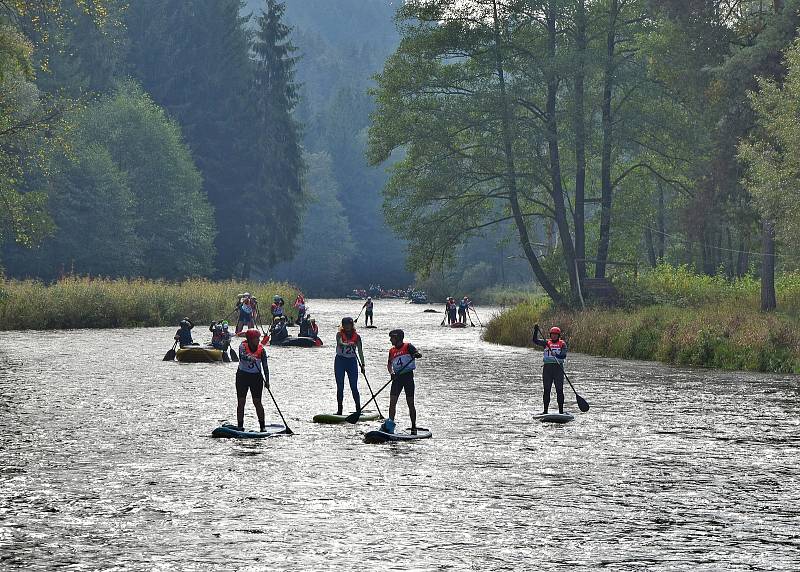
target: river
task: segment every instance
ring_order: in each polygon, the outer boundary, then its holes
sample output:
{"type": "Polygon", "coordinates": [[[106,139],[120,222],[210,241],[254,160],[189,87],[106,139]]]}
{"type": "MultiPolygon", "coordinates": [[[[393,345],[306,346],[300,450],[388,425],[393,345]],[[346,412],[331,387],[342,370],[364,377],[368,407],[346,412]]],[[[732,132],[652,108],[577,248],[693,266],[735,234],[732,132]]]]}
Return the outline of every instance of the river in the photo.
{"type": "MultiPolygon", "coordinates": [[[[479,327],[454,330],[438,327],[443,314],[425,314],[422,307],[397,301],[376,303],[376,330],[362,330],[369,378],[374,390],[384,384],[388,329],[401,326],[423,354],[416,373],[419,425],[433,430],[433,440],[368,446],[362,433],[378,423],[324,427],[311,422],[312,415],[336,408],[332,370],[334,325],[345,313],[356,314],[359,302],[311,300],[309,304],[327,345],[321,349],[273,348],[270,353],[273,392],[296,435],[249,441],[211,439],[210,432],[224,420],[235,421],[234,365],[163,363],[175,328],[5,333],[8,341],[0,355],[0,471],[0,568],[7,570],[595,570],[796,570],[800,568],[800,384],[797,377],[718,372],[571,355],[567,371],[592,410],[581,415],[568,393],[567,403],[577,420],[562,426],[533,423],[530,415],[541,410],[538,353],[481,342],[479,327]]],[[[407,427],[407,410],[401,397],[397,426],[407,427]]],[[[268,421],[280,422],[276,412],[265,394],[268,421]]],[[[248,403],[246,425],[256,427],[252,405],[248,403]]],[[[384,414],[389,407],[387,394],[379,399],[384,414]]]]}

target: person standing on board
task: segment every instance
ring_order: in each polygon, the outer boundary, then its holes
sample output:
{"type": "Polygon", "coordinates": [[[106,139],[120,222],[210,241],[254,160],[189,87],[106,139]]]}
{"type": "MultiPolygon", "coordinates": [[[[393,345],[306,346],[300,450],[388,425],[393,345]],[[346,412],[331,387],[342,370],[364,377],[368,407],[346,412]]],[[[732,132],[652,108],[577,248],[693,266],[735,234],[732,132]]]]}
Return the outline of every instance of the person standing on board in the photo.
{"type": "Polygon", "coordinates": [[[453,297],[448,297],[446,301],[446,306],[445,308],[447,319],[448,326],[457,322],[456,315],[457,310],[457,306],[453,297]]]}
{"type": "Polygon", "coordinates": [[[297,309],[298,315],[296,324],[300,325],[304,320],[306,312],[306,306],[304,297],[302,294],[298,294],[294,303],[293,302],[293,307],[297,309]]]}
{"type": "Polygon", "coordinates": [[[259,340],[261,333],[255,329],[248,329],[244,335],[246,339],[241,344],[239,350],[239,362],[236,374],[237,412],[237,429],[243,432],[244,418],[244,412],[248,391],[250,392],[262,433],[265,428],[265,414],[261,399],[264,387],[269,388],[269,372],[266,348],[259,340]]]}
{"type": "Polygon", "coordinates": [[[546,340],[538,338],[541,331],[538,324],[535,324],[532,339],[533,343],[544,348],[543,363],[543,413],[547,415],[550,401],[551,387],[555,383],[559,413],[563,414],[564,402],[564,394],[563,390],[564,374],[563,364],[567,356],[567,344],[561,337],[561,329],[555,326],[550,329],[550,338],[546,340]]]}
{"type": "Polygon", "coordinates": [[[374,324],[373,315],[373,311],[374,305],[373,301],[371,297],[367,297],[366,301],[362,307],[365,311],[365,326],[372,325],[374,324]]]}
{"type": "Polygon", "coordinates": [[[251,329],[255,328],[255,321],[256,317],[254,304],[250,294],[246,292],[242,296],[237,306],[238,312],[239,312],[236,329],[236,334],[241,333],[244,328],[251,329]]]}
{"type": "Polygon", "coordinates": [[[405,392],[411,423],[411,435],[417,435],[415,400],[414,402],[415,386],[413,371],[416,367],[415,360],[422,357],[419,351],[411,344],[404,341],[404,331],[400,329],[393,329],[389,335],[392,346],[389,351],[388,363],[387,367],[392,379],[392,384],[390,390],[390,398],[389,417],[382,426],[382,430],[393,434],[395,427],[396,408],[401,392],[405,392]]]}
{"type": "Polygon", "coordinates": [[[355,329],[353,317],[346,317],[342,319],[340,330],[336,336],[336,355],[334,363],[334,371],[337,389],[337,415],[341,415],[343,406],[344,381],[345,373],[347,375],[355,406],[356,411],[360,410],[360,396],[358,388],[359,357],[361,365],[361,372],[364,373],[364,358],[361,338],[355,329]]]}
{"type": "Polygon", "coordinates": [[[467,321],[467,313],[471,303],[468,297],[464,296],[462,300],[459,301],[458,306],[458,321],[466,325],[467,321]]]}

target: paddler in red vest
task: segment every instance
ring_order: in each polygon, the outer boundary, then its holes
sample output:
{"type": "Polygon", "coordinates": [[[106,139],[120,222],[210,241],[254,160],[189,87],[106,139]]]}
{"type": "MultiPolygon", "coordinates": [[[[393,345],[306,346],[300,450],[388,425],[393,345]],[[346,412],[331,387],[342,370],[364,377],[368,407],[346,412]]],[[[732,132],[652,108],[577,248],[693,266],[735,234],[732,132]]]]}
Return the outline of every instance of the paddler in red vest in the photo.
{"type": "Polygon", "coordinates": [[[337,415],[342,415],[345,373],[347,375],[356,410],[360,410],[360,396],[358,388],[358,381],[359,363],[361,372],[365,374],[364,363],[364,357],[361,338],[355,329],[353,317],[344,317],[341,323],[341,327],[336,335],[336,354],[334,364],[334,372],[337,389],[337,415]]]}
{"type": "Polygon", "coordinates": [[[411,424],[411,434],[417,435],[416,412],[414,399],[415,391],[415,385],[413,372],[416,366],[415,359],[422,357],[416,348],[411,344],[404,341],[404,332],[400,329],[394,329],[389,334],[392,346],[389,351],[388,370],[392,378],[392,384],[390,390],[390,398],[389,417],[382,426],[382,430],[393,433],[395,426],[394,421],[397,403],[401,392],[405,391],[411,424]]]}
{"type": "Polygon", "coordinates": [[[239,346],[239,361],[236,376],[237,408],[237,429],[243,432],[245,406],[248,391],[250,392],[262,433],[265,427],[265,414],[261,399],[264,386],[269,389],[269,372],[266,348],[259,340],[261,334],[259,330],[249,329],[243,334],[246,338],[239,346]]]}
{"type": "Polygon", "coordinates": [[[533,343],[544,348],[543,361],[543,398],[544,414],[548,413],[552,385],[555,383],[559,413],[563,413],[564,403],[564,394],[563,390],[564,374],[563,364],[567,356],[567,345],[561,337],[561,329],[555,326],[550,329],[550,338],[546,340],[538,338],[541,331],[538,324],[535,324],[532,339],[533,343]]]}

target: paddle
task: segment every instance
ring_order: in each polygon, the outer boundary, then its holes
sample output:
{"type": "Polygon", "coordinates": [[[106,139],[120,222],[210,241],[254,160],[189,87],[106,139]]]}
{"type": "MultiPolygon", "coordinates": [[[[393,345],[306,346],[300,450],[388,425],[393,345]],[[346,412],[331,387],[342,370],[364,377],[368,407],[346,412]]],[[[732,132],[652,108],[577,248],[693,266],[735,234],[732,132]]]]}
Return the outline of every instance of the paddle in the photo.
{"type": "Polygon", "coordinates": [[[265,384],[265,388],[266,388],[282,420],[286,430],[279,432],[290,435],[294,434],[292,430],[291,430],[286,422],[284,417],[272,393],[270,388],[267,384],[262,372],[261,371],[262,379],[265,384]]]}
{"type": "Polygon", "coordinates": [[[178,341],[176,340],[171,350],[168,351],[165,355],[163,359],[163,361],[172,361],[176,358],[176,353],[175,348],[177,347],[178,341]]]}
{"type": "MultiPolygon", "coordinates": [[[[375,397],[370,384],[365,372],[365,366],[358,357],[358,355],[355,355],[358,361],[361,368],[362,374],[367,384],[369,390],[372,396],[373,401],[375,397]]],[[[385,419],[380,410],[376,400],[376,409],[381,419],[385,419]]]]}
{"type": "MultiPolygon", "coordinates": [[[[377,392],[373,394],[372,398],[365,403],[359,410],[351,414],[345,418],[345,421],[351,424],[357,423],[361,416],[362,412],[366,406],[376,399],[377,396],[387,387],[393,382],[394,376],[382,387],[377,392]]],[[[376,404],[377,407],[377,401],[376,404]]]]}
{"type": "Polygon", "coordinates": [[[231,361],[236,362],[240,361],[239,360],[237,353],[235,351],[232,347],[229,347],[229,352],[231,361]]]}
{"type": "Polygon", "coordinates": [[[482,328],[484,327],[478,315],[476,310],[473,309],[475,308],[470,307],[470,308],[475,316],[481,327],[482,328]]]}
{"type": "Polygon", "coordinates": [[[562,372],[565,378],[569,384],[575,394],[577,403],[579,408],[582,412],[588,412],[590,407],[587,401],[582,397],[578,394],[570,380],[567,375],[563,367],[563,365],[559,362],[562,372]]]}
{"type": "Polygon", "coordinates": [[[357,316],[354,320],[354,323],[357,323],[359,318],[360,318],[361,314],[363,311],[365,306],[362,306],[362,307],[357,316]]]}

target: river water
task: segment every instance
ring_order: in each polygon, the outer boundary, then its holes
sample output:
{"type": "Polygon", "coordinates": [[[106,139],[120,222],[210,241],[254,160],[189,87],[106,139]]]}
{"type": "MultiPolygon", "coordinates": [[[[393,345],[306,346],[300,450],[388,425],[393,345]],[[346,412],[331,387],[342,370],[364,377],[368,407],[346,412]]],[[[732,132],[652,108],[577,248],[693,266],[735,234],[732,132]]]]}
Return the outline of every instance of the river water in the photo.
{"type": "MultiPolygon", "coordinates": [[[[533,423],[530,415],[541,410],[538,355],[531,350],[504,348],[479,341],[480,327],[454,330],[439,327],[442,316],[399,301],[376,303],[376,330],[362,330],[369,378],[374,390],[387,381],[385,365],[389,328],[401,326],[424,355],[417,372],[419,425],[433,430],[433,440],[381,445],[365,445],[362,433],[378,423],[326,427],[311,423],[312,415],[335,409],[332,339],[336,320],[359,309],[358,301],[310,301],[327,346],[320,349],[277,348],[271,349],[272,390],[296,435],[249,441],[211,439],[210,432],[224,420],[235,421],[234,365],[162,363],[175,328],[95,331],[15,332],[0,354],[0,567],[4,570],[578,570],[800,570],[800,384],[798,378],[671,368],[656,364],[570,355],[568,370],[579,391],[593,406],[585,415],[568,399],[577,420],[562,426],[533,423]]],[[[407,411],[401,397],[397,425],[407,427],[407,411]]],[[[265,402],[269,422],[280,422],[272,403],[265,402]]],[[[250,402],[245,425],[257,426],[250,402]]],[[[380,397],[381,409],[388,410],[388,396],[380,397]]]]}

